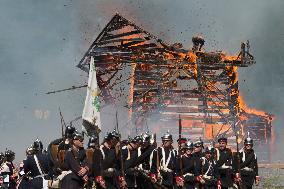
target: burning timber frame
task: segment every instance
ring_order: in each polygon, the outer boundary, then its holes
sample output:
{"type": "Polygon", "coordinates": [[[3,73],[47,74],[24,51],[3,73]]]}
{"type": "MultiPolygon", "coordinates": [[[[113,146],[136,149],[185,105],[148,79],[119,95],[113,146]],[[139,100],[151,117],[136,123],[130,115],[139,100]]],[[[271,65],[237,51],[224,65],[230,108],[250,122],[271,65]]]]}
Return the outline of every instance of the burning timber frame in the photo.
{"type": "Polygon", "coordinates": [[[233,144],[236,131],[242,136],[249,130],[253,137],[258,139],[258,145],[268,145],[271,137],[271,115],[266,114],[261,116],[245,112],[240,105],[237,71],[238,67],[247,67],[256,63],[249,51],[249,43],[242,43],[240,53],[234,57],[227,56],[221,52],[204,52],[199,44],[190,50],[182,49],[180,44],[170,45],[121,16],[117,13],[106,26],[92,44],[78,65],[79,68],[87,72],[89,69],[90,57],[94,57],[98,84],[100,91],[100,100],[105,104],[115,104],[119,97],[114,92],[115,86],[127,81],[125,85],[129,86],[128,97],[129,116],[134,126],[132,132],[143,132],[146,120],[151,118],[155,113],[159,118],[157,124],[163,131],[170,129],[174,134],[178,135],[178,127],[173,127],[173,122],[177,123],[179,114],[182,120],[183,135],[190,138],[203,137],[209,140],[214,140],[219,134],[226,134],[233,144]]]}

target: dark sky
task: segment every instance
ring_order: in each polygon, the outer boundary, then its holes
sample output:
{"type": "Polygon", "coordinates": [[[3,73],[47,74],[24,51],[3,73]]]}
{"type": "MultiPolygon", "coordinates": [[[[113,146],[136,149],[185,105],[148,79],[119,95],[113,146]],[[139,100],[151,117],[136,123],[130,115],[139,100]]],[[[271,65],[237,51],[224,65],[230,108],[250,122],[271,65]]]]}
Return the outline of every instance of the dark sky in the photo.
{"type": "MultiPolygon", "coordinates": [[[[6,147],[16,151],[19,160],[24,156],[24,151],[29,144],[38,137],[46,144],[53,139],[60,136],[60,126],[58,110],[60,106],[66,120],[70,120],[81,115],[86,91],[82,89],[71,92],[65,92],[54,95],[45,95],[49,91],[86,83],[86,74],[75,67],[91,43],[116,11],[169,43],[182,42],[185,47],[190,48],[192,35],[199,33],[206,38],[206,50],[225,50],[231,54],[238,53],[241,41],[250,40],[251,50],[256,59],[257,63],[249,68],[243,68],[239,70],[240,91],[249,106],[269,112],[276,115],[274,125],[277,132],[278,154],[276,158],[280,158],[280,147],[284,142],[283,136],[284,132],[283,125],[284,102],[282,98],[284,91],[284,26],[283,22],[284,12],[284,1],[280,0],[269,1],[265,0],[207,0],[203,1],[197,0],[131,0],[60,0],[41,1],[37,0],[0,0],[0,7],[0,107],[0,151],[4,151],[6,147]]],[[[104,109],[105,115],[113,116],[113,112],[104,109]]],[[[113,119],[103,125],[112,127],[113,119]]],[[[121,117],[121,124],[125,124],[125,119],[121,117]]]]}

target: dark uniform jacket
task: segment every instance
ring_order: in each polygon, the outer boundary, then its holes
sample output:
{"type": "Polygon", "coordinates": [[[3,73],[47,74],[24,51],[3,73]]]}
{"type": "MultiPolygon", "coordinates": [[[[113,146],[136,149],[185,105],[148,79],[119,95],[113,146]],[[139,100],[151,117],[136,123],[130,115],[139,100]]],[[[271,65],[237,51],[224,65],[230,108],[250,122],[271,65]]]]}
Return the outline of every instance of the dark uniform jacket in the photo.
{"type": "Polygon", "coordinates": [[[201,168],[200,164],[201,166],[201,158],[202,158],[204,154],[203,155],[202,151],[198,152],[194,152],[192,155],[192,159],[194,166],[194,176],[199,176],[199,173],[202,172],[201,168]]]}
{"type": "Polygon", "coordinates": [[[93,174],[94,178],[99,177],[97,176],[102,176],[102,162],[101,153],[99,149],[95,149],[94,151],[93,158],[93,164],[92,168],[93,170],[93,174]]]}
{"type": "Polygon", "coordinates": [[[39,166],[41,170],[41,172],[45,175],[41,175],[35,160],[34,155],[33,155],[28,156],[26,160],[24,162],[24,170],[26,174],[29,173],[29,175],[31,178],[30,182],[29,186],[30,185],[32,189],[41,189],[43,185],[43,177],[47,178],[48,172],[49,172],[48,157],[47,155],[40,152],[36,154],[35,155],[38,160],[39,166]]]}
{"type": "MultiPolygon", "coordinates": [[[[19,182],[18,189],[29,189],[31,188],[29,180],[29,178],[28,173],[27,175],[24,171],[24,167],[21,167],[20,165],[19,174],[18,172],[20,179],[19,177],[19,182]]],[[[23,160],[23,165],[25,164],[26,160],[27,159],[23,160]]]]}
{"type": "Polygon", "coordinates": [[[200,165],[198,165],[199,169],[197,170],[201,172],[198,172],[195,174],[200,175],[201,175],[203,180],[206,182],[203,184],[205,188],[208,187],[213,187],[217,186],[217,182],[219,178],[219,174],[218,169],[216,165],[216,161],[212,158],[208,159],[204,157],[201,157],[200,165]]]}
{"type": "Polygon", "coordinates": [[[200,152],[195,152],[192,154],[192,158],[194,169],[194,177],[195,178],[191,178],[191,182],[194,179],[194,185],[190,184],[187,184],[187,185],[189,189],[197,187],[195,188],[201,188],[201,187],[200,183],[196,180],[197,177],[201,175],[204,171],[202,165],[202,158],[204,155],[202,151],[198,151],[200,152]],[[193,187],[191,186],[195,186],[193,187]]]}
{"type": "Polygon", "coordinates": [[[102,145],[100,147],[100,152],[99,154],[101,163],[101,167],[102,175],[106,183],[106,187],[109,189],[115,189],[119,188],[118,177],[120,173],[119,167],[120,168],[119,158],[117,157],[115,148],[107,148],[106,146],[102,145]]]}
{"type": "Polygon", "coordinates": [[[174,184],[174,179],[176,168],[176,161],[177,163],[176,157],[177,153],[176,150],[162,147],[158,147],[157,149],[153,151],[152,158],[152,162],[150,172],[153,173],[157,173],[159,169],[159,171],[162,178],[162,184],[168,187],[172,188],[174,184]],[[157,153],[158,151],[158,155],[157,153]]]}
{"type": "Polygon", "coordinates": [[[124,165],[125,179],[128,187],[137,187],[137,179],[138,173],[136,167],[137,166],[136,161],[138,157],[138,150],[129,150],[127,146],[124,146],[122,149],[122,155],[124,163],[124,165]]]}
{"type": "MultiPolygon", "coordinates": [[[[83,154],[85,153],[79,153],[79,151],[75,151],[74,149],[69,149],[66,153],[64,162],[66,165],[68,171],[72,171],[72,172],[63,178],[61,185],[61,189],[83,189],[84,183],[83,176],[79,176],[78,173],[81,168],[87,166],[90,170],[90,166],[87,161],[86,155],[83,154]]],[[[88,173],[89,172],[85,173],[88,174],[88,173]]]]}
{"type": "Polygon", "coordinates": [[[192,155],[182,155],[181,160],[182,160],[181,164],[182,168],[181,170],[180,165],[179,159],[177,159],[177,171],[176,171],[178,176],[183,176],[184,180],[185,186],[186,189],[190,188],[194,188],[195,180],[195,171],[194,160],[192,155]]]}
{"type": "Polygon", "coordinates": [[[256,155],[253,150],[245,151],[241,150],[239,154],[240,160],[240,169],[242,184],[248,186],[252,186],[254,182],[255,178],[255,176],[258,176],[258,168],[257,159],[256,155]]]}
{"type": "Polygon", "coordinates": [[[150,189],[154,188],[152,183],[149,179],[150,165],[150,156],[153,151],[156,147],[155,145],[150,145],[144,148],[139,147],[137,151],[138,151],[138,156],[137,160],[135,164],[138,168],[138,175],[136,178],[137,184],[139,189],[150,189]]]}
{"type": "Polygon", "coordinates": [[[220,177],[222,187],[232,187],[233,185],[233,178],[232,161],[232,153],[230,149],[227,148],[223,150],[216,149],[217,153],[217,159],[216,163],[220,177]]]}
{"type": "Polygon", "coordinates": [[[150,170],[150,156],[154,149],[155,149],[155,145],[150,145],[145,148],[143,148],[139,147],[137,151],[138,151],[138,156],[136,164],[138,164],[139,168],[143,169],[144,171],[149,172],[150,170]]]}

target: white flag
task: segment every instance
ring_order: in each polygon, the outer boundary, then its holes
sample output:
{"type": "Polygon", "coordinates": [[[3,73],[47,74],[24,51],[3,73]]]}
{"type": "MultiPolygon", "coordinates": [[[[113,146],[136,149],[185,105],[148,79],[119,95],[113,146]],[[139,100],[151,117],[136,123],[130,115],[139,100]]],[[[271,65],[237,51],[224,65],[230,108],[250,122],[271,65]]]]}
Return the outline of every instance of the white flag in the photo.
{"type": "Polygon", "coordinates": [[[85,101],[85,105],[83,111],[82,117],[83,121],[83,125],[88,132],[89,129],[93,130],[98,129],[93,126],[97,126],[101,131],[100,112],[99,93],[99,92],[96,75],[96,70],[94,62],[94,59],[91,55],[90,65],[89,76],[88,80],[87,95],[85,101]],[[85,127],[90,127],[90,126],[95,128],[87,128],[85,127]]]}

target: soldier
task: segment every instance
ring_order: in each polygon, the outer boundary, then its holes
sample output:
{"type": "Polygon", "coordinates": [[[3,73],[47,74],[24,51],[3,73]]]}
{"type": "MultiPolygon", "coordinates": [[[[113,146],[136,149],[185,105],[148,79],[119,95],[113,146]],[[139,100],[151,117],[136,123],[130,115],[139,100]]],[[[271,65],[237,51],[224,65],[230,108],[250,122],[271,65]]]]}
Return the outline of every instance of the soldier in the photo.
{"type": "MultiPolygon", "coordinates": [[[[194,160],[192,155],[193,151],[193,143],[189,140],[188,139],[185,145],[181,150],[185,151],[181,157],[182,159],[182,165],[181,163],[182,168],[180,170],[180,165],[181,164],[177,163],[178,167],[177,172],[178,175],[183,178],[183,182],[179,185],[183,186],[183,188],[188,189],[194,189],[195,187],[195,177],[194,172],[195,174],[194,164],[194,160]]],[[[177,184],[179,181],[180,180],[176,180],[177,184]]]]}
{"type": "Polygon", "coordinates": [[[240,162],[239,166],[240,170],[240,174],[239,173],[236,174],[237,176],[238,179],[240,175],[241,181],[241,185],[242,185],[244,189],[252,189],[253,184],[259,185],[260,178],[258,174],[258,168],[257,157],[253,149],[253,140],[248,133],[248,137],[244,140],[244,148],[239,152],[240,162]]]}
{"type": "Polygon", "coordinates": [[[200,137],[198,140],[194,142],[193,147],[194,147],[193,150],[192,157],[195,169],[194,171],[195,181],[194,180],[195,184],[195,185],[197,188],[201,186],[200,185],[198,178],[199,174],[203,172],[202,169],[201,164],[202,166],[201,159],[202,158],[204,154],[203,153],[203,148],[204,148],[202,139],[200,137]]]}
{"type": "Polygon", "coordinates": [[[19,177],[20,177],[18,183],[18,189],[27,189],[31,188],[30,185],[30,180],[29,182],[30,178],[30,172],[26,173],[25,174],[24,167],[25,162],[27,159],[27,157],[33,155],[35,151],[34,152],[33,145],[33,144],[27,148],[26,151],[26,159],[21,162],[20,164],[19,177]]]}
{"type": "Polygon", "coordinates": [[[194,158],[200,159],[203,155],[202,151],[204,147],[203,144],[203,142],[201,138],[198,139],[198,140],[194,142],[193,146],[194,146],[193,150],[193,154],[192,154],[194,158]]]}
{"type": "Polygon", "coordinates": [[[26,156],[33,155],[34,153],[34,149],[32,144],[31,146],[26,149],[26,156]]]}
{"type": "Polygon", "coordinates": [[[89,176],[90,176],[90,180],[88,188],[96,188],[96,185],[100,186],[102,188],[106,188],[105,182],[102,176],[101,165],[101,153],[98,144],[98,137],[94,136],[89,137],[88,148],[86,151],[86,153],[88,161],[92,168],[91,170],[92,170],[89,176]]]}
{"type": "Polygon", "coordinates": [[[153,151],[156,147],[155,140],[154,142],[154,137],[148,134],[150,133],[146,132],[141,135],[141,144],[139,148],[138,149],[138,159],[139,169],[142,170],[148,174],[150,171],[150,163],[149,165],[150,160],[150,156],[153,151]]]}
{"type": "Polygon", "coordinates": [[[221,135],[218,139],[219,146],[218,147],[216,150],[216,164],[218,168],[218,171],[220,175],[220,177],[222,189],[226,189],[230,187],[233,187],[233,180],[232,161],[232,153],[230,149],[226,147],[227,145],[227,138],[223,135],[221,135]]]}
{"type": "Polygon", "coordinates": [[[90,166],[88,164],[86,156],[83,156],[79,154],[80,149],[83,150],[83,141],[84,139],[82,134],[77,131],[76,130],[73,134],[72,146],[66,153],[65,158],[65,162],[67,169],[68,173],[63,179],[61,183],[61,189],[83,189],[86,182],[87,183],[88,181],[88,175],[90,170],[90,166]]]}
{"type": "Polygon", "coordinates": [[[114,130],[106,135],[103,143],[100,147],[100,155],[101,163],[102,175],[105,181],[106,187],[106,188],[111,189],[119,189],[119,184],[118,180],[119,176],[118,168],[119,170],[118,152],[117,147],[118,149],[119,134],[114,130]]]}
{"type": "MultiPolygon", "coordinates": [[[[75,132],[77,132],[75,128],[71,125],[68,125],[65,130],[64,137],[58,146],[57,153],[58,162],[54,165],[52,165],[54,173],[54,175],[59,175],[63,172],[61,171],[64,170],[68,169],[66,166],[65,162],[64,164],[64,159],[67,152],[72,146],[72,142],[73,138],[75,132]]],[[[83,148],[80,148],[79,151],[79,155],[83,157],[84,155],[85,157],[85,150],[80,150],[83,148]]]]}
{"type": "Polygon", "coordinates": [[[142,142],[140,147],[138,149],[138,155],[137,162],[139,173],[137,177],[137,182],[138,188],[145,189],[145,188],[150,189],[154,188],[153,187],[151,182],[149,182],[149,178],[148,176],[150,172],[150,156],[153,151],[156,147],[156,144],[154,139],[154,135],[149,135],[148,132],[141,134],[141,136],[142,142]]]}
{"type": "Polygon", "coordinates": [[[185,149],[187,143],[187,139],[185,138],[181,138],[177,140],[178,145],[181,147],[181,154],[182,156],[185,152],[186,147],[185,149]]]}
{"type": "Polygon", "coordinates": [[[196,180],[200,183],[198,188],[209,189],[221,189],[221,183],[219,179],[219,175],[218,171],[214,157],[215,153],[215,149],[211,146],[209,146],[205,148],[204,157],[201,157],[201,164],[197,166],[202,168],[197,169],[200,171],[196,174],[199,175],[196,180]]]}
{"type": "Polygon", "coordinates": [[[13,172],[15,172],[15,168],[13,162],[13,161],[15,158],[15,154],[14,152],[10,150],[6,150],[5,153],[5,160],[2,164],[1,169],[1,175],[3,179],[3,183],[2,187],[5,189],[16,189],[16,186],[17,174],[13,172]]]}
{"type": "Polygon", "coordinates": [[[137,178],[138,174],[136,166],[137,166],[138,150],[139,145],[140,147],[141,140],[140,136],[137,136],[133,138],[129,137],[128,144],[128,145],[123,147],[121,152],[124,163],[125,175],[125,179],[127,184],[127,188],[131,189],[132,188],[137,188],[137,178]]]}
{"type": "Polygon", "coordinates": [[[175,184],[174,180],[176,167],[176,157],[177,153],[175,149],[174,151],[172,144],[173,142],[172,135],[168,132],[161,137],[162,141],[162,146],[153,151],[152,155],[151,162],[150,176],[153,183],[159,182],[160,178],[162,180],[161,184],[166,187],[170,188],[174,188],[174,184],[175,184]]]}
{"type": "Polygon", "coordinates": [[[18,189],[27,189],[31,188],[30,186],[29,177],[28,177],[26,173],[25,175],[24,168],[24,162],[27,160],[24,160],[24,161],[20,163],[19,167],[19,171],[18,173],[19,177],[18,184],[18,189]]]}
{"type": "Polygon", "coordinates": [[[30,181],[30,188],[35,189],[42,189],[42,188],[46,189],[48,188],[46,178],[47,180],[48,172],[49,172],[48,159],[47,155],[42,153],[43,147],[43,146],[42,142],[38,139],[35,140],[33,144],[33,155],[28,155],[27,159],[24,162],[24,166],[23,166],[25,174],[29,174],[31,178],[30,181]]]}
{"type": "Polygon", "coordinates": [[[71,142],[72,144],[72,138],[74,133],[76,129],[71,125],[66,127],[64,136],[63,141],[59,144],[58,149],[58,151],[64,150],[68,150],[72,145],[71,142]]]}

